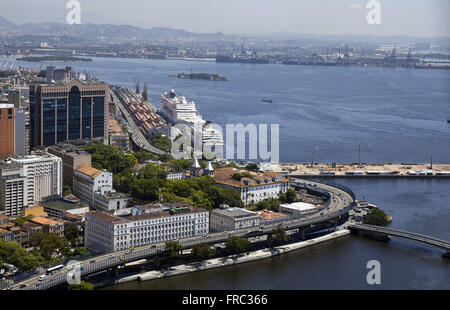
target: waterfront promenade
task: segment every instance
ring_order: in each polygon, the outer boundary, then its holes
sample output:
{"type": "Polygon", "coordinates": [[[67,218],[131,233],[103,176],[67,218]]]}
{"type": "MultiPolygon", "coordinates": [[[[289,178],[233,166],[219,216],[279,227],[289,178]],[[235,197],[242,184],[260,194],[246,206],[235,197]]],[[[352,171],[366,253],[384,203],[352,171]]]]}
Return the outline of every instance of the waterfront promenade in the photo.
{"type": "Polygon", "coordinates": [[[273,167],[275,171],[283,172],[292,177],[310,177],[333,178],[384,178],[450,178],[450,164],[433,164],[432,166],[428,164],[390,164],[363,164],[353,163],[335,164],[317,163],[311,166],[311,163],[297,164],[280,164],[273,167]]]}
{"type": "Polygon", "coordinates": [[[146,281],[153,280],[199,271],[212,269],[234,265],[273,257],[306,247],[315,245],[320,243],[349,235],[350,231],[346,229],[340,229],[335,232],[319,237],[305,241],[298,242],[275,247],[271,248],[267,248],[255,251],[244,253],[237,255],[233,255],[206,260],[198,263],[184,264],[173,266],[167,269],[159,270],[154,270],[142,273],[122,277],[111,282],[105,283],[101,282],[95,284],[96,288],[108,285],[125,283],[133,281],[146,281]]]}

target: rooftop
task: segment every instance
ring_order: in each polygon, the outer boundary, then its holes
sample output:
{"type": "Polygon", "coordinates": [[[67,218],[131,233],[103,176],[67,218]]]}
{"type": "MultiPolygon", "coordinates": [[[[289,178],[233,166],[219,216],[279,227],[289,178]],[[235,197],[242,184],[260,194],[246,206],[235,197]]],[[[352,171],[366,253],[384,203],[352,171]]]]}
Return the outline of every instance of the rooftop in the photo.
{"type": "Polygon", "coordinates": [[[82,208],[87,207],[87,205],[83,204],[76,203],[72,203],[65,201],[61,199],[62,200],[47,201],[42,203],[43,206],[46,207],[57,209],[65,211],[82,208]]]}
{"type": "Polygon", "coordinates": [[[89,176],[94,179],[102,173],[102,171],[92,167],[83,163],[75,170],[77,171],[88,176],[89,176]]]}
{"type": "Polygon", "coordinates": [[[60,220],[53,219],[41,217],[34,217],[29,221],[43,225],[51,225],[62,224],[64,223],[60,220]]]}
{"type": "Polygon", "coordinates": [[[251,211],[241,208],[227,208],[223,209],[214,209],[212,212],[228,217],[235,218],[249,217],[259,215],[255,212],[251,211]]]}
{"type": "Polygon", "coordinates": [[[231,177],[235,173],[247,173],[251,175],[253,180],[263,180],[270,179],[269,182],[265,182],[264,184],[271,184],[284,182],[288,182],[288,179],[284,177],[280,174],[275,172],[258,173],[250,171],[243,170],[237,169],[230,167],[225,168],[219,168],[215,170],[214,178],[217,183],[223,184],[235,187],[253,187],[262,185],[255,181],[251,184],[247,184],[242,181],[248,181],[251,179],[243,177],[241,181],[235,180],[231,177]],[[276,177],[281,177],[281,181],[272,181],[276,177]]]}
{"type": "Polygon", "coordinates": [[[278,212],[275,212],[267,210],[263,209],[265,210],[257,211],[257,212],[260,216],[262,221],[263,220],[270,220],[275,219],[282,218],[286,217],[286,215],[278,212]]]}
{"type": "Polygon", "coordinates": [[[298,202],[294,202],[296,203],[284,204],[280,205],[280,207],[283,207],[293,209],[300,211],[303,211],[316,209],[315,205],[308,203],[298,202]]]}

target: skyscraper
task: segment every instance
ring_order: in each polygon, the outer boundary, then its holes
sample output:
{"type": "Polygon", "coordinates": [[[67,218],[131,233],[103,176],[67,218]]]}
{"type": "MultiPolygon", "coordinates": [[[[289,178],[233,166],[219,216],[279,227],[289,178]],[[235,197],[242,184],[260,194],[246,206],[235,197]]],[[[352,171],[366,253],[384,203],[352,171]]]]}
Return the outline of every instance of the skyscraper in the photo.
{"type": "Polygon", "coordinates": [[[88,81],[84,82],[74,79],[65,84],[36,84],[30,85],[30,118],[31,136],[30,147],[43,146],[50,146],[62,142],[73,140],[99,138],[107,139],[108,133],[107,126],[109,94],[109,85],[106,83],[88,81]]]}
{"type": "Polygon", "coordinates": [[[13,155],[15,146],[14,147],[15,137],[14,133],[15,131],[15,117],[14,104],[0,104],[0,160],[1,160],[10,155],[13,155]]]}
{"type": "Polygon", "coordinates": [[[37,204],[44,198],[62,194],[62,159],[49,153],[42,153],[23,156],[16,155],[9,157],[6,163],[10,163],[22,168],[23,170],[23,175],[27,179],[26,183],[24,203],[25,206],[37,204]]]}

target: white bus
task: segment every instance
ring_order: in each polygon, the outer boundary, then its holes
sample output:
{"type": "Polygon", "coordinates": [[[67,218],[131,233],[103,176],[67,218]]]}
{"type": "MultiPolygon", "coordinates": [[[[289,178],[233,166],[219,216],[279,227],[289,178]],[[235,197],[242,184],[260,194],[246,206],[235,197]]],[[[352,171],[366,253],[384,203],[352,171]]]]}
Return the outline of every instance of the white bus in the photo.
{"type": "Polygon", "coordinates": [[[59,271],[60,270],[64,268],[64,265],[59,265],[46,269],[46,273],[47,275],[52,274],[59,271]]]}

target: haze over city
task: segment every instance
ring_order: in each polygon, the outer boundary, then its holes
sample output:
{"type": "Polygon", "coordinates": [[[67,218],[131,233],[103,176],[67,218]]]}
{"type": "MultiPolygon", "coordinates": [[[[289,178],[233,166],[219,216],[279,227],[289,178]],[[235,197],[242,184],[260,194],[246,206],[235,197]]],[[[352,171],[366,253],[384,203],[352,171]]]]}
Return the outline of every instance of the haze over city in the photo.
{"type": "MultiPolygon", "coordinates": [[[[366,0],[342,0],[338,1],[328,0],[319,1],[307,0],[231,0],[227,1],[209,0],[180,1],[176,0],[154,0],[150,1],[132,0],[125,1],[95,0],[80,0],[82,23],[107,24],[126,24],[145,28],[160,27],[167,27],[202,33],[222,32],[226,34],[263,34],[279,32],[288,32],[298,34],[319,34],[342,35],[346,34],[383,36],[398,35],[425,37],[450,36],[449,11],[449,0],[397,0],[381,1],[381,25],[369,25],[366,20],[368,9],[366,0]]],[[[55,0],[28,1],[24,0],[0,0],[1,14],[16,24],[51,22],[64,22],[68,11],[66,7],[67,1],[55,0]]]]}

